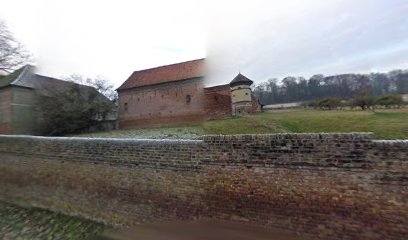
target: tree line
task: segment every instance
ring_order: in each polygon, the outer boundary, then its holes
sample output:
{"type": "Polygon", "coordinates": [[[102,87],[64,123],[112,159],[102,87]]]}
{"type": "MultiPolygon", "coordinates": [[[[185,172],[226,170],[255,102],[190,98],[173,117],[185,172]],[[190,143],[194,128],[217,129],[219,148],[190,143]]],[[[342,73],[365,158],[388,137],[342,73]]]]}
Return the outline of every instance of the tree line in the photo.
{"type": "Polygon", "coordinates": [[[321,74],[314,75],[308,79],[301,77],[294,77],[290,76],[284,78],[280,81],[276,78],[269,79],[268,81],[257,84],[254,88],[254,93],[260,100],[263,105],[294,102],[307,101],[332,97],[343,99],[347,99],[354,98],[361,95],[367,96],[368,95],[374,96],[400,94],[408,94],[408,70],[402,70],[398,69],[385,73],[355,74],[344,74],[329,76],[325,76],[321,74]]]}

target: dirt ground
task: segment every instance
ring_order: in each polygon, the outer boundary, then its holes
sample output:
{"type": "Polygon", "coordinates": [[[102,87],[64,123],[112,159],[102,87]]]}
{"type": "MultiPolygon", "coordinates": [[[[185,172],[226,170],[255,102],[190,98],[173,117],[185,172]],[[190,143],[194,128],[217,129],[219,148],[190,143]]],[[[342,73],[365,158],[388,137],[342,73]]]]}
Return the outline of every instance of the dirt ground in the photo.
{"type": "Polygon", "coordinates": [[[107,230],[101,235],[95,238],[95,240],[176,240],[227,240],[231,239],[236,240],[295,240],[306,239],[303,237],[276,229],[266,229],[242,224],[230,223],[208,222],[199,221],[201,222],[177,223],[169,224],[141,225],[132,229],[120,230],[107,230]]]}

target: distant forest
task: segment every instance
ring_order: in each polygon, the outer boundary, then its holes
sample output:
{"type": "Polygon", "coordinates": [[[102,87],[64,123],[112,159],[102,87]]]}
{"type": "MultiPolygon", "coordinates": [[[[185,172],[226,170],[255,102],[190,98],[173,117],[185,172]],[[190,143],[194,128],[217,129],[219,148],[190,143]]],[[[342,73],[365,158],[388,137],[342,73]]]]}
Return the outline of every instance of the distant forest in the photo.
{"type": "Polygon", "coordinates": [[[355,74],[344,74],[324,77],[326,76],[319,74],[312,76],[309,80],[302,77],[293,77],[291,76],[283,78],[280,82],[276,77],[269,80],[258,84],[254,87],[254,93],[260,100],[263,105],[281,103],[305,101],[327,98],[328,97],[336,97],[346,99],[354,97],[360,94],[377,96],[391,94],[408,94],[408,70],[394,70],[387,73],[355,74]]]}

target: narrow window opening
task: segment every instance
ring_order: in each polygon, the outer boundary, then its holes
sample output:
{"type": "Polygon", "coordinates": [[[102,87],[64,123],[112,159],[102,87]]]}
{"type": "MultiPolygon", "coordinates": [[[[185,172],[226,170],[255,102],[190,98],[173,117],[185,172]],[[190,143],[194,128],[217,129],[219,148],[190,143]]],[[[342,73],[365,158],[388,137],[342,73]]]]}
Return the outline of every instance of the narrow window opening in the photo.
{"type": "Polygon", "coordinates": [[[189,104],[191,103],[191,95],[186,95],[186,103],[189,104]]]}
{"type": "Polygon", "coordinates": [[[128,112],[128,103],[126,103],[128,102],[124,103],[124,111],[127,112],[128,112]]]}

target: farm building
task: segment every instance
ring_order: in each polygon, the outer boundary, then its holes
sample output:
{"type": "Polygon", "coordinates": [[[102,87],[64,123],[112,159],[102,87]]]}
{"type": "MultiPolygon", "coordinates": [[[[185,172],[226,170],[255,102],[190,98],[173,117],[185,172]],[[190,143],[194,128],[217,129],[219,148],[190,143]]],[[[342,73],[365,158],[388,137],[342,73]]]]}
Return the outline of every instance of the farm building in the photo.
{"type": "Polygon", "coordinates": [[[211,119],[219,119],[235,115],[251,114],[260,110],[260,105],[257,98],[252,93],[250,87],[252,81],[241,74],[234,78],[230,84],[209,87],[205,87],[205,80],[206,72],[205,59],[199,59],[190,61],[137,71],[134,72],[117,90],[119,95],[120,113],[120,128],[127,128],[149,126],[156,126],[177,124],[203,121],[211,119]]]}
{"type": "MultiPolygon", "coordinates": [[[[19,134],[42,135],[45,126],[43,110],[39,106],[40,97],[50,97],[54,91],[63,91],[73,86],[77,86],[81,92],[96,92],[102,101],[111,101],[91,87],[40,75],[35,73],[35,66],[27,65],[6,76],[0,76],[0,134],[19,134]]],[[[110,125],[114,128],[117,117],[115,113],[113,113],[103,120],[95,119],[103,125],[110,125]]]]}

